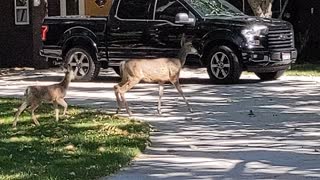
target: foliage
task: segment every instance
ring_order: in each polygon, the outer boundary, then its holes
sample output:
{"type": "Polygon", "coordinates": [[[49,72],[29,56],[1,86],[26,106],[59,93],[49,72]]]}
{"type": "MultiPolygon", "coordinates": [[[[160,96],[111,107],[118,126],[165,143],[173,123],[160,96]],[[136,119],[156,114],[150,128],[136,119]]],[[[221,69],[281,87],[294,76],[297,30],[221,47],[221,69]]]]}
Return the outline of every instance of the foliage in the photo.
{"type": "Polygon", "coordinates": [[[16,130],[11,127],[13,116],[20,103],[18,99],[6,99],[0,98],[0,179],[72,179],[95,179],[99,177],[108,175],[129,164],[130,160],[146,147],[148,141],[149,131],[149,126],[145,123],[117,117],[103,112],[76,107],[70,107],[68,117],[57,123],[54,120],[52,105],[46,105],[39,108],[38,113],[41,126],[34,126],[29,113],[26,112],[21,115],[16,130]]]}
{"type": "Polygon", "coordinates": [[[272,16],[272,6],[273,0],[248,0],[248,2],[252,9],[255,15],[261,17],[271,18],[272,16]]]}

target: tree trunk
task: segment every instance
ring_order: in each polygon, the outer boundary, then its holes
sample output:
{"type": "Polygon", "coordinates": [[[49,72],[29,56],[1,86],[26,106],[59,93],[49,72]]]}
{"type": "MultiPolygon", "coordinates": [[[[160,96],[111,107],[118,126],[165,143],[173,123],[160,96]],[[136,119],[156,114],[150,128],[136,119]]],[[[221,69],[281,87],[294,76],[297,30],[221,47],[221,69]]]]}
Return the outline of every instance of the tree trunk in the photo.
{"type": "Polygon", "coordinates": [[[286,0],[282,8],[278,18],[281,19],[282,19],[285,11],[288,5],[289,1],[290,0],[286,0]]]}
{"type": "Polygon", "coordinates": [[[271,18],[272,16],[272,6],[273,0],[248,0],[248,2],[252,9],[255,15],[256,16],[268,18],[271,18]]]}

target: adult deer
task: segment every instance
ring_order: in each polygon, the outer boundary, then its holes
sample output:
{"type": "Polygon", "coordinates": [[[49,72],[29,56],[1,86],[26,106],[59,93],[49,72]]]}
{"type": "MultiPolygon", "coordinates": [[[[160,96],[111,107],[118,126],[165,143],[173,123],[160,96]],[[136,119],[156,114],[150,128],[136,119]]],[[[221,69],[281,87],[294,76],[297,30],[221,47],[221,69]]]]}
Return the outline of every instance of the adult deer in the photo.
{"type": "Polygon", "coordinates": [[[28,86],[24,94],[24,100],[20,107],[19,108],[15,116],[15,118],[13,122],[13,127],[16,127],[18,119],[18,118],[23,111],[28,107],[30,108],[32,115],[33,122],[37,125],[41,125],[40,124],[37,119],[34,112],[39,106],[42,102],[49,102],[53,103],[55,110],[56,117],[56,121],[60,120],[59,119],[59,112],[58,105],[64,106],[64,110],[63,115],[65,115],[67,110],[68,105],[65,101],[64,98],[66,95],[67,90],[72,79],[73,81],[74,77],[74,74],[70,66],[65,71],[65,75],[63,79],[60,83],[55,84],[46,86],[28,86]]]}
{"type": "Polygon", "coordinates": [[[197,51],[192,45],[191,39],[187,40],[183,34],[181,41],[181,48],[178,54],[178,58],[168,58],[146,59],[134,59],[121,63],[120,66],[122,81],[113,87],[115,92],[117,103],[117,109],[116,113],[119,113],[121,110],[123,102],[130,117],[132,114],[128,106],[128,104],[124,96],[124,94],[141,81],[148,82],[155,82],[159,84],[159,90],[158,113],[161,114],[161,99],[163,95],[164,83],[169,82],[173,84],[179,93],[183,98],[188,107],[189,111],[192,112],[192,109],[185,97],[181,88],[179,81],[180,72],[184,64],[189,53],[197,53],[197,51]]]}

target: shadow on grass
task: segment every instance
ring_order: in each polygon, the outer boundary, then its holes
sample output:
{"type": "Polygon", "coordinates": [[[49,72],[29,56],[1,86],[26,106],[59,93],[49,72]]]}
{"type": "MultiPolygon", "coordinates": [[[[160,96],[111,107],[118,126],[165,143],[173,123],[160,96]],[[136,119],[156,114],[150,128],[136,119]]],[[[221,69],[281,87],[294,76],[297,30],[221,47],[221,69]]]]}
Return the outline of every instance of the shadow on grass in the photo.
{"type": "Polygon", "coordinates": [[[38,127],[33,125],[29,113],[23,113],[18,123],[17,130],[11,127],[12,120],[15,110],[13,109],[19,106],[19,100],[13,99],[1,100],[0,107],[1,112],[0,133],[0,179],[93,179],[113,173],[122,167],[128,165],[131,159],[141,151],[145,149],[148,138],[148,126],[144,123],[123,119],[101,112],[97,112],[81,109],[74,107],[69,108],[70,116],[57,123],[56,123],[53,116],[45,113],[53,114],[53,108],[49,105],[41,106],[37,112],[41,126],[38,127]]]}

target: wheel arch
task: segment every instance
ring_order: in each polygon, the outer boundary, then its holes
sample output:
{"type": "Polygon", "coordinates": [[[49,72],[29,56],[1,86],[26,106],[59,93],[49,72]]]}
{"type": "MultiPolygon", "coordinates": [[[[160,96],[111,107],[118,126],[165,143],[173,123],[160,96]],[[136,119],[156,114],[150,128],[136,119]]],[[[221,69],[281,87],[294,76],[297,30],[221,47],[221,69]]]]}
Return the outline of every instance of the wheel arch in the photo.
{"type": "Polygon", "coordinates": [[[62,49],[62,55],[64,59],[67,53],[70,49],[75,48],[77,47],[82,48],[89,51],[89,52],[96,61],[97,57],[97,54],[98,50],[96,44],[92,42],[93,41],[89,39],[84,37],[71,37],[71,38],[67,40],[62,49]]]}
{"type": "Polygon", "coordinates": [[[241,64],[242,64],[241,48],[243,47],[245,43],[245,39],[238,33],[236,31],[232,31],[228,29],[218,29],[218,30],[207,33],[203,38],[203,44],[201,54],[202,54],[201,58],[201,62],[205,65],[207,65],[207,59],[210,54],[212,49],[215,47],[224,45],[229,47],[233,49],[235,52],[241,64]]]}
{"type": "Polygon", "coordinates": [[[73,48],[78,47],[83,48],[89,51],[89,52],[95,59],[96,60],[97,59],[98,47],[98,40],[96,35],[90,29],[83,27],[77,26],[69,29],[64,32],[63,37],[61,41],[63,42],[62,49],[62,57],[64,58],[68,51],[73,48]]]}

